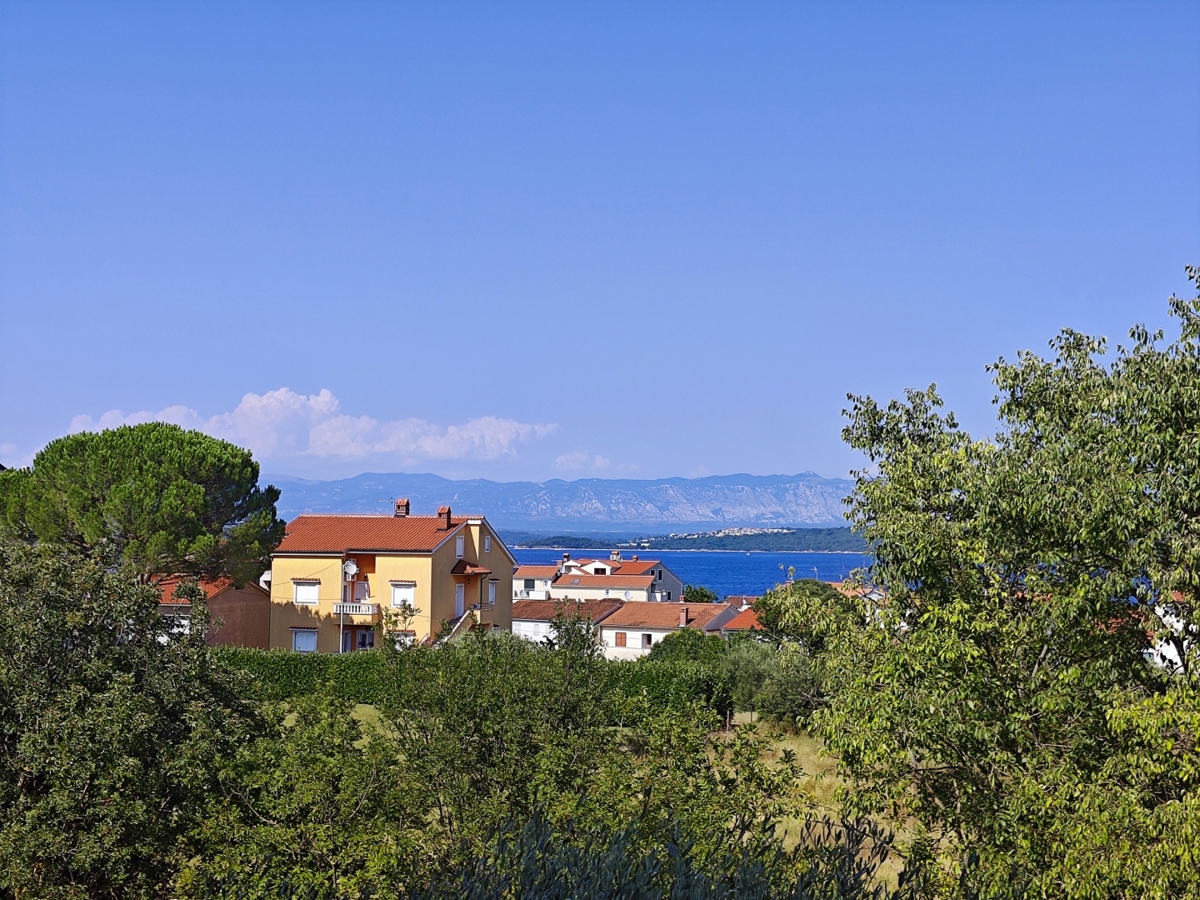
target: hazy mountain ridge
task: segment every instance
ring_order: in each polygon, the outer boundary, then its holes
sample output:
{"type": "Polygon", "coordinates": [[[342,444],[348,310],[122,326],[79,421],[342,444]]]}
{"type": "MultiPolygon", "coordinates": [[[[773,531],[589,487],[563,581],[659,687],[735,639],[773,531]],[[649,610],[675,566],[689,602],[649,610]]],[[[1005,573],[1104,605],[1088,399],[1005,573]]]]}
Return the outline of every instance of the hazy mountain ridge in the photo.
{"type": "Polygon", "coordinates": [[[427,474],[365,474],[337,481],[311,481],[279,475],[262,477],[282,490],[279,512],[287,520],[301,513],[390,513],[394,498],[409,497],[413,513],[430,514],[447,502],[457,511],[485,513],[496,527],[576,530],[580,528],[674,530],[683,527],[706,528],[729,526],[767,527],[844,525],[842,501],[854,487],[850,479],[827,479],[810,472],[792,476],[737,475],[646,480],[612,479],[553,480],[545,482],[495,482],[481,479],[454,481],[427,474]]]}

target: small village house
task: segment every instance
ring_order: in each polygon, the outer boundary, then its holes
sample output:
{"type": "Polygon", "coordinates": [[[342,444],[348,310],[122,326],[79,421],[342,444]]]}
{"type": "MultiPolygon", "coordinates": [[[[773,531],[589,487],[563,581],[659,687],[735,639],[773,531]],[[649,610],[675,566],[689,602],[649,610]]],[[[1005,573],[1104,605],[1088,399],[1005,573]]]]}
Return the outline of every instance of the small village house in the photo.
{"type": "Polygon", "coordinates": [[[596,626],[621,607],[623,603],[616,599],[584,601],[516,600],[512,605],[512,634],[537,642],[553,637],[552,623],[559,614],[576,615],[596,626]]]}
{"type": "Polygon", "coordinates": [[[393,515],[301,515],[289,522],[286,535],[272,556],[270,646],[304,652],[343,652],[374,647],[377,629],[387,612],[397,614],[406,609],[416,609],[403,639],[422,641],[438,634],[443,622],[455,624],[457,630],[473,627],[508,630],[511,626],[512,576],[516,560],[483,516],[455,516],[447,505],[432,516],[411,515],[408,500],[398,500],[393,515]]]}
{"type": "Polygon", "coordinates": [[[521,565],[514,576],[514,600],[529,599],[590,600],[617,599],[628,602],[676,602],[682,599],[683,583],[661,560],[632,558],[624,560],[621,551],[612,551],[608,559],[574,559],[566,552],[558,565],[521,565]]]}
{"type": "Polygon", "coordinates": [[[728,604],[636,602],[628,602],[600,623],[600,633],[606,658],[613,660],[630,660],[648,654],[654,645],[668,635],[685,628],[696,628],[707,634],[720,635],[722,626],[734,618],[738,611],[728,604]]]}
{"type": "MultiPolygon", "coordinates": [[[[271,598],[268,592],[256,584],[248,583],[238,588],[230,577],[197,581],[203,593],[213,626],[204,637],[210,646],[231,646],[267,649],[270,645],[271,598]]],[[[161,593],[159,612],[174,621],[178,629],[189,629],[191,622],[191,604],[176,596],[176,590],[184,579],[177,577],[162,579],[157,585],[161,593]]]]}

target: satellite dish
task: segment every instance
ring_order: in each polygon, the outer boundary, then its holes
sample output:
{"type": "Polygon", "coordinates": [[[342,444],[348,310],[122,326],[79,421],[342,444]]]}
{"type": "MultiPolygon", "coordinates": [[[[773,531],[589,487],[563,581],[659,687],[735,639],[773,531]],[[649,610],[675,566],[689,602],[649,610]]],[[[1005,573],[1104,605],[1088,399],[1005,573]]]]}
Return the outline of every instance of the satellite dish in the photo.
{"type": "Polygon", "coordinates": [[[346,580],[352,580],[359,571],[357,564],[352,558],[344,564],[343,569],[346,580]]]}
{"type": "Polygon", "coordinates": [[[632,592],[631,591],[627,591],[623,594],[626,601],[631,600],[632,596],[632,592]]]}

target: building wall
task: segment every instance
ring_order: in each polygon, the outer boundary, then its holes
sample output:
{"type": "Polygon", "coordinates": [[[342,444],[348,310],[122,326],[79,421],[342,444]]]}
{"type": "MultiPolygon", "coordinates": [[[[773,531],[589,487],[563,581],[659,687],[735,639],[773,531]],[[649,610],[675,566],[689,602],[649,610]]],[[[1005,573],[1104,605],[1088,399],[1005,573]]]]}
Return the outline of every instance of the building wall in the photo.
{"type": "Polygon", "coordinates": [[[268,593],[255,585],[248,584],[240,589],[229,587],[213,596],[208,602],[210,617],[223,620],[221,627],[210,630],[205,639],[210,646],[236,646],[266,649],[270,647],[271,598],[268,593]]]}
{"type": "Polygon", "coordinates": [[[600,631],[605,657],[610,660],[634,660],[649,653],[651,649],[642,647],[642,635],[650,634],[652,645],[658,643],[665,637],[679,629],[663,629],[626,626],[606,626],[602,624],[600,631]],[[617,632],[625,632],[627,639],[627,647],[617,647],[615,636],[617,632]]]}
{"type": "Polygon", "coordinates": [[[551,622],[536,620],[512,620],[512,634],[537,642],[540,642],[552,636],[551,622]]]}
{"type": "Polygon", "coordinates": [[[371,601],[379,603],[382,612],[395,611],[392,602],[392,581],[414,582],[414,606],[418,613],[411,624],[416,640],[423,640],[430,632],[431,612],[434,605],[433,598],[435,589],[430,555],[398,555],[377,554],[374,559],[374,572],[369,575],[371,601]]]}
{"type": "Polygon", "coordinates": [[[569,584],[570,576],[563,576],[558,583],[551,586],[549,591],[550,599],[566,599],[586,601],[590,600],[613,599],[624,601],[647,601],[651,599],[647,590],[638,589],[591,587],[573,586],[569,584]]]}

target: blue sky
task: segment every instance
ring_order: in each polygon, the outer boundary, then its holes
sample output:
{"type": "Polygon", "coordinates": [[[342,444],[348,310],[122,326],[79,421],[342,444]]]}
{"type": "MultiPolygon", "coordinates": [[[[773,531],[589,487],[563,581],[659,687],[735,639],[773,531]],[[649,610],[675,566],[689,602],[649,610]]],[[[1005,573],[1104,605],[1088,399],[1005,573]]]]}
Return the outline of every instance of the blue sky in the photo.
{"type": "Polygon", "coordinates": [[[847,391],[887,398],[934,381],[970,430],[990,431],[994,413],[985,363],[1025,348],[1039,350],[1064,325],[1120,340],[1135,321],[1166,326],[1166,296],[1187,291],[1182,267],[1200,259],[1200,4],[815,4],[515,3],[63,4],[3,2],[0,17],[0,463],[19,464],[67,430],[164,417],[250,445],[267,471],[321,478],[400,470],[503,480],[815,471],[834,477],[857,463],[839,439],[847,391]]]}

